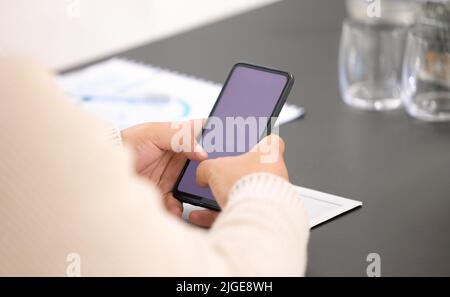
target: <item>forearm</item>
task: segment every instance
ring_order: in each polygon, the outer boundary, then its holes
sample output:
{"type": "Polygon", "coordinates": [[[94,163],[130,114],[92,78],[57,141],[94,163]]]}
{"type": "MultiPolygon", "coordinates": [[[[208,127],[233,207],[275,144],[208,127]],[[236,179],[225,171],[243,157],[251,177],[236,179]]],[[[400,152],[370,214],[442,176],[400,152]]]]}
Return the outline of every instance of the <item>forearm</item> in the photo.
{"type": "Polygon", "coordinates": [[[245,177],[238,181],[231,191],[229,203],[212,228],[211,235],[220,250],[225,254],[234,272],[240,275],[285,275],[298,276],[303,275],[306,267],[306,258],[309,229],[303,204],[298,194],[288,182],[277,176],[265,173],[257,173],[245,177]]]}
{"type": "Polygon", "coordinates": [[[162,206],[161,198],[155,187],[135,175],[131,154],[105,140],[108,129],[101,123],[74,106],[56,89],[56,85],[47,72],[36,66],[30,68],[25,64],[4,63],[6,76],[0,78],[0,89],[7,100],[0,101],[0,125],[5,128],[15,127],[15,131],[4,135],[5,146],[1,147],[0,162],[0,235],[0,275],[65,275],[67,253],[79,253],[83,275],[300,275],[304,273],[308,232],[303,206],[287,182],[270,177],[243,179],[237,183],[229,202],[211,230],[207,231],[192,227],[169,215],[162,206]],[[28,87],[16,88],[24,83],[28,87]]]}
{"type": "Polygon", "coordinates": [[[230,202],[224,209],[211,229],[205,230],[189,226],[162,212],[159,206],[152,208],[151,221],[143,230],[148,230],[148,236],[142,239],[140,244],[147,252],[141,259],[147,259],[149,264],[147,273],[154,275],[172,275],[259,276],[304,276],[306,265],[306,258],[309,230],[303,205],[298,195],[289,183],[279,177],[263,173],[258,173],[243,178],[237,182],[231,194],[230,202]]]}

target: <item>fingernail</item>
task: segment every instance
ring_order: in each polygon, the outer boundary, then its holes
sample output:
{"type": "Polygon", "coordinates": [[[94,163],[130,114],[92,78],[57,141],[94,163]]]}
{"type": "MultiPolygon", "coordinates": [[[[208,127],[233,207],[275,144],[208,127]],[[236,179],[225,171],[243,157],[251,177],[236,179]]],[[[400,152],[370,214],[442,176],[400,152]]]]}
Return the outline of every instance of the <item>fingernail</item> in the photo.
{"type": "Polygon", "coordinates": [[[203,158],[207,158],[208,156],[207,152],[203,149],[203,147],[198,144],[196,144],[194,150],[198,156],[203,158]]]}

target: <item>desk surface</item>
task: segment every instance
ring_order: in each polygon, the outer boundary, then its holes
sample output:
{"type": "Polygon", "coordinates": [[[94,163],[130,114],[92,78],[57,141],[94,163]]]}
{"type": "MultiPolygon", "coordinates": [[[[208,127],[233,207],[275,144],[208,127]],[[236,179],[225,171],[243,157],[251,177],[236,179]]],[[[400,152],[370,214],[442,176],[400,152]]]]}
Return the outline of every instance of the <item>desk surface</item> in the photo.
{"type": "Polygon", "coordinates": [[[282,127],[280,133],[287,143],[287,162],[292,182],[299,185],[363,201],[363,207],[314,229],[310,235],[308,276],[366,276],[367,254],[374,252],[381,256],[381,272],[383,276],[404,275],[450,275],[450,124],[429,124],[409,118],[403,111],[381,113],[357,111],[346,106],[340,99],[337,72],[337,57],[341,23],[345,14],[344,1],[291,0],[278,3],[170,38],[134,49],[120,55],[216,81],[222,82],[231,66],[239,60],[285,69],[295,74],[296,83],[288,101],[305,107],[307,114],[305,118],[282,127]]]}

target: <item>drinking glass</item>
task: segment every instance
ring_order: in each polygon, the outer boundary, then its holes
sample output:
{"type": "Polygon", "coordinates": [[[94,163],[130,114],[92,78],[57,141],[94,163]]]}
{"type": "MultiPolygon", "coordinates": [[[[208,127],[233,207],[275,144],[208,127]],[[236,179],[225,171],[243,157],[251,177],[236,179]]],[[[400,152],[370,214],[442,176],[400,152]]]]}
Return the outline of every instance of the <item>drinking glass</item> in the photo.
{"type": "Polygon", "coordinates": [[[402,94],[404,106],[409,114],[416,118],[427,121],[450,121],[450,26],[443,24],[431,26],[422,24],[414,26],[408,34],[407,47],[404,60],[402,80],[403,90],[402,94]]]}
{"type": "Polygon", "coordinates": [[[395,109],[401,106],[401,78],[404,50],[408,27],[393,23],[369,23],[351,19],[346,19],[343,24],[339,57],[339,75],[341,94],[343,99],[348,105],[362,109],[375,110],[388,110],[395,109]]]}

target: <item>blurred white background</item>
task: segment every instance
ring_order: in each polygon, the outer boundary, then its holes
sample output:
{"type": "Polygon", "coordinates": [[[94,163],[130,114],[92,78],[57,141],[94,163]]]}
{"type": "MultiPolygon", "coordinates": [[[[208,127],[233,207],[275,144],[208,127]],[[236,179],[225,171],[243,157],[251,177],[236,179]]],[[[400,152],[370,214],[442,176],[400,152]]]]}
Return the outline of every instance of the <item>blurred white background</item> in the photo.
{"type": "Polygon", "coordinates": [[[71,66],[90,59],[172,35],[202,25],[280,0],[39,0],[0,0],[0,52],[32,55],[52,67],[58,69],[71,66]]]}

